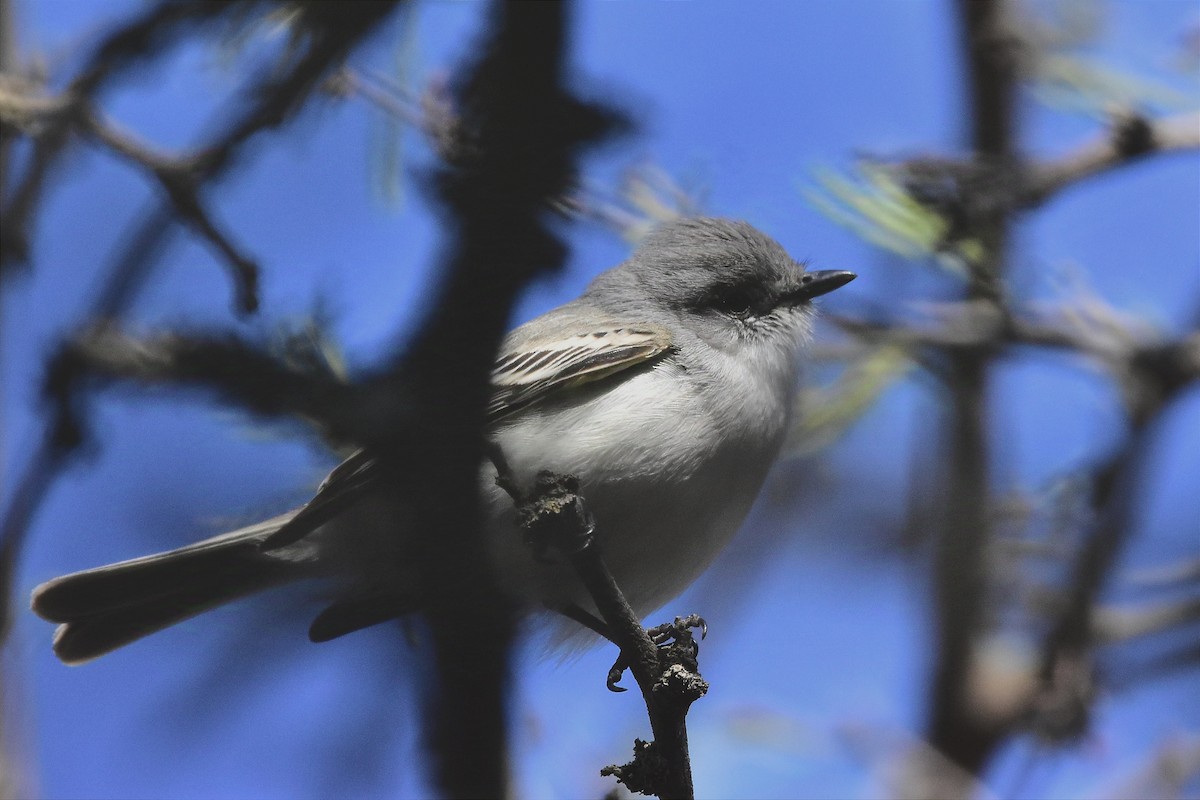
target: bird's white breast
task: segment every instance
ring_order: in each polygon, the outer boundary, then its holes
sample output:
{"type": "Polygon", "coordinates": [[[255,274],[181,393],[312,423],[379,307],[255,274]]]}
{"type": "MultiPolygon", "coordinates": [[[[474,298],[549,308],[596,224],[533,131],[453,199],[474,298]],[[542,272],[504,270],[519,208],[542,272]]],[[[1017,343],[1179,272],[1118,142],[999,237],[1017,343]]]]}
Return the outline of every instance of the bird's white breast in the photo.
{"type": "MultiPolygon", "coordinates": [[[[578,476],[584,501],[595,518],[598,537],[612,572],[636,611],[644,615],[679,593],[703,571],[738,529],[759,490],[785,432],[795,375],[790,349],[764,349],[760,352],[742,352],[738,360],[713,349],[687,367],[669,357],[647,371],[595,387],[584,401],[567,407],[551,405],[529,411],[494,435],[515,478],[528,486],[540,470],[578,476]]],[[[530,601],[551,606],[573,604],[590,609],[591,602],[567,567],[538,564],[522,541],[512,516],[512,500],[494,484],[495,471],[488,464],[483,471],[497,561],[506,584],[530,601]]]]}

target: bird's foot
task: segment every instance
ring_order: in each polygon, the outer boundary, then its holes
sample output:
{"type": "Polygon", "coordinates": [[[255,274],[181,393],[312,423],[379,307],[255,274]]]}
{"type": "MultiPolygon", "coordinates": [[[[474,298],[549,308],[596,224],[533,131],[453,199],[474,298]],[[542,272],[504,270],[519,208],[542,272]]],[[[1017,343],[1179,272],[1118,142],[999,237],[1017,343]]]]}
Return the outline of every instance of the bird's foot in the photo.
{"type": "MultiPolygon", "coordinates": [[[[691,631],[695,629],[701,630],[700,639],[705,639],[708,630],[706,621],[698,615],[693,614],[685,617],[676,617],[673,622],[659,625],[647,629],[647,634],[659,650],[659,663],[664,669],[672,664],[679,664],[692,673],[698,671],[698,661],[699,645],[691,631]]],[[[629,666],[624,654],[622,652],[607,673],[606,686],[611,692],[623,692],[627,689],[619,685],[625,671],[629,666]]]]}

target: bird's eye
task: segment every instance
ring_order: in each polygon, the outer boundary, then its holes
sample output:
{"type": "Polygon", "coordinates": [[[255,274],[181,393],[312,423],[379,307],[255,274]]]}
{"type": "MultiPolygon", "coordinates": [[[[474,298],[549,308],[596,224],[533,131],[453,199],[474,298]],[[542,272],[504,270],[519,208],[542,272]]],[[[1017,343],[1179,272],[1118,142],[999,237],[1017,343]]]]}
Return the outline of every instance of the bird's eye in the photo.
{"type": "Polygon", "coordinates": [[[721,313],[739,317],[744,317],[750,315],[755,303],[755,298],[746,290],[735,287],[729,287],[719,292],[713,299],[713,306],[721,313]]]}

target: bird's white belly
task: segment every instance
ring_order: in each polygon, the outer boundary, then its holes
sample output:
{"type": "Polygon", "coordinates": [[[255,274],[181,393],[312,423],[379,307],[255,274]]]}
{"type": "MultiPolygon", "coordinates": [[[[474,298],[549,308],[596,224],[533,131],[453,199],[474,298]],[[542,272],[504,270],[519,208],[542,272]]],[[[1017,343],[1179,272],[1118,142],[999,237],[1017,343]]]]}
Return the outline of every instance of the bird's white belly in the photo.
{"type": "MultiPolygon", "coordinates": [[[[753,502],[782,439],[786,415],[780,402],[767,409],[742,409],[730,414],[727,402],[715,409],[681,387],[671,371],[679,368],[668,365],[632,377],[570,409],[550,408],[535,411],[499,431],[495,437],[516,480],[528,487],[541,469],[579,477],[583,499],[596,521],[596,534],[612,572],[636,612],[643,616],[679,593],[707,567],[737,530],[753,502]]],[[[494,484],[495,470],[484,466],[485,496],[491,513],[494,550],[504,584],[529,602],[555,607],[572,604],[591,610],[591,601],[566,564],[543,565],[534,558],[514,521],[512,499],[494,484]]]]}

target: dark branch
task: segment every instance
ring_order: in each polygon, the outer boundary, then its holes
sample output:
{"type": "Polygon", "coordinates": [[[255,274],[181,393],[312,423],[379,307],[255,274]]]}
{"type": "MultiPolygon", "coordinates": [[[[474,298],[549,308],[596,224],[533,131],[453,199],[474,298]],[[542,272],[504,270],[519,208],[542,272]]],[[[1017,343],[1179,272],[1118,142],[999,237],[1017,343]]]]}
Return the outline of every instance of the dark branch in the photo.
{"type": "Polygon", "coordinates": [[[613,118],[605,110],[576,101],[566,89],[568,3],[494,3],[490,8],[490,29],[474,49],[478,59],[462,75],[453,92],[464,146],[433,175],[436,191],[447,211],[443,276],[432,311],[396,370],[410,391],[421,430],[408,449],[387,451],[422,466],[425,490],[413,492],[415,527],[431,534],[422,538],[423,593],[433,630],[435,655],[440,668],[425,719],[428,740],[434,756],[433,776],[444,793],[453,797],[498,797],[507,791],[507,702],[509,643],[514,632],[513,610],[497,586],[480,528],[482,516],[478,491],[478,467],[485,455],[484,414],[492,362],[518,293],[532,278],[560,268],[566,248],[555,233],[549,202],[574,180],[578,155],[609,132],[613,118]]]}
{"type": "MultiPolygon", "coordinates": [[[[933,746],[970,774],[980,773],[998,742],[997,734],[971,714],[966,687],[977,637],[983,623],[988,586],[986,562],[990,537],[990,451],[988,437],[991,350],[947,352],[949,415],[943,428],[945,460],[942,474],[944,503],[935,522],[934,583],[936,610],[937,654],[932,680],[928,739],[933,746]]],[[[960,0],[958,4],[963,29],[971,116],[970,144],[976,161],[1002,168],[1013,161],[1016,130],[1014,113],[1019,44],[1009,21],[1010,4],[1001,0],[960,0]]],[[[1003,288],[1009,221],[1007,210],[999,204],[990,215],[975,221],[973,233],[981,244],[983,255],[973,266],[966,299],[993,304],[1001,315],[1008,315],[1003,288]]]]}
{"type": "Polygon", "coordinates": [[[109,150],[149,173],[158,183],[172,203],[176,216],[211,244],[230,269],[236,291],[235,310],[247,315],[257,311],[259,302],[258,291],[259,269],[255,261],[241,252],[219,228],[203,204],[200,193],[201,182],[196,159],[191,157],[171,157],[153,151],[135,139],[132,134],[119,130],[110,122],[102,120],[97,112],[80,109],[79,126],[89,136],[109,150]]]}
{"type": "Polygon", "coordinates": [[[609,676],[608,687],[614,691],[624,669],[632,671],[646,706],[654,738],[653,742],[636,741],[634,761],[621,767],[607,766],[601,773],[615,776],[632,791],[668,798],[692,798],[694,794],[685,718],[692,703],[707,692],[708,684],[700,677],[696,657],[698,650],[690,629],[707,627],[700,617],[677,618],[674,623],[647,630],[643,626],[606,565],[594,520],[587,510],[575,477],[541,473],[529,495],[514,490],[512,477],[504,473],[502,457],[496,462],[500,485],[512,494],[523,528],[537,558],[551,547],[568,560],[594,603],[605,625],[604,635],[619,647],[620,656],[609,676]]]}
{"type": "MultiPolygon", "coordinates": [[[[0,214],[5,222],[0,240],[0,278],[12,265],[25,263],[29,257],[29,229],[53,171],[71,140],[76,120],[75,109],[99,99],[105,90],[131,69],[160,54],[181,38],[195,35],[198,29],[216,21],[229,12],[253,3],[215,0],[185,0],[158,4],[130,23],[117,29],[98,45],[79,74],[56,101],[58,112],[34,138],[34,148],[22,179],[0,205],[0,214]]],[[[5,73],[4,101],[0,101],[0,108],[6,109],[7,95],[35,93],[35,88],[5,73]]]]}

